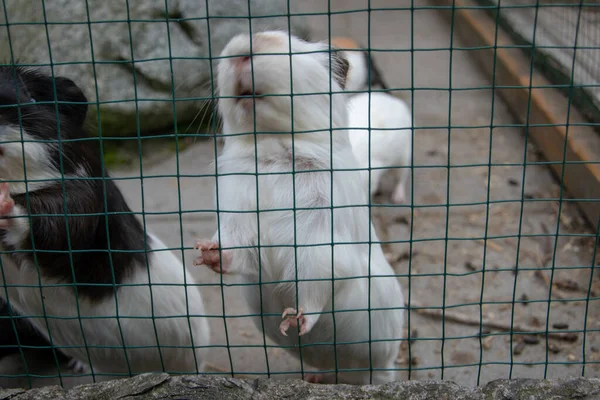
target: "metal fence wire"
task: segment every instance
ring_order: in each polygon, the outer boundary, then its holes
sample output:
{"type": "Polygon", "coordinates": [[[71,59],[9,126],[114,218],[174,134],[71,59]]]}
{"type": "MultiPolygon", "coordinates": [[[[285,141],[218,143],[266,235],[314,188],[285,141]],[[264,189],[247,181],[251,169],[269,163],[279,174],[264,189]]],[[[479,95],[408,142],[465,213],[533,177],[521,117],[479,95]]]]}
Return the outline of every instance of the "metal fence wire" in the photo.
{"type": "Polygon", "coordinates": [[[551,0],[538,2],[526,0],[506,1],[483,1],[478,2],[492,10],[499,10],[499,24],[514,38],[515,42],[523,46],[532,58],[537,69],[546,75],[551,82],[568,96],[571,90],[574,105],[586,115],[591,122],[598,123],[598,109],[600,102],[598,61],[600,56],[597,49],[600,33],[599,16],[596,2],[581,2],[581,11],[578,3],[570,1],[564,2],[551,0]],[[575,87],[570,90],[571,76],[575,87]]]}
{"type": "MultiPolygon", "coordinates": [[[[258,277],[236,281],[196,264],[196,239],[209,239],[233,218],[226,205],[239,194],[220,189],[219,156],[223,151],[217,79],[221,51],[235,34],[283,29],[309,41],[331,43],[352,67],[364,62],[366,76],[359,87],[347,87],[349,100],[369,92],[366,109],[350,109],[356,115],[386,111],[370,102],[379,92],[400,99],[407,107],[391,112],[395,118],[406,112],[407,124],[377,127],[373,117],[369,123],[370,140],[356,151],[371,149],[374,132],[391,132],[381,148],[396,156],[409,148],[403,165],[363,165],[370,182],[381,171],[386,171],[366,205],[377,236],[367,232],[368,255],[381,249],[394,272],[384,278],[402,283],[403,327],[387,340],[398,345],[390,367],[395,379],[450,379],[470,386],[501,378],[600,377],[600,289],[597,252],[600,215],[594,215],[598,182],[568,176],[570,166],[598,166],[597,135],[585,142],[592,159],[574,160],[567,145],[544,135],[556,128],[577,139],[597,125],[600,38],[597,1],[446,0],[433,1],[351,0],[144,1],[3,0],[0,21],[0,167],[1,192],[0,387],[23,387],[57,383],[64,386],[150,371],[275,378],[306,377],[318,368],[305,362],[309,351],[329,357],[320,372],[368,374],[369,380],[380,371],[374,364],[352,366],[352,344],[335,342],[343,330],[360,332],[363,326],[334,312],[337,286],[345,284],[332,265],[346,253],[334,239],[335,222],[331,216],[331,240],[326,245],[328,277],[302,282],[303,264],[291,277],[267,273],[264,258],[274,257],[280,244],[266,242],[260,231],[270,227],[257,221],[257,242],[238,247],[256,249],[258,277]],[[325,283],[332,297],[327,310],[311,310],[332,321],[334,348],[326,343],[303,343],[292,322],[288,342],[264,334],[285,320],[268,295],[283,282],[297,300],[303,287],[316,298],[325,283]],[[533,83],[541,73],[550,81],[545,99],[565,106],[566,121],[549,123],[532,118],[539,96],[533,83]],[[530,68],[518,76],[528,84],[506,84],[505,50],[517,50],[530,68]],[[477,34],[458,35],[472,12],[481,24],[477,34]],[[393,202],[398,176],[409,177],[403,202],[393,202]],[[491,45],[473,45],[470,40],[485,29],[491,31],[491,45]],[[525,101],[511,100],[509,92],[526,91],[525,101]],[[487,71],[475,59],[487,53],[487,71]],[[15,66],[43,71],[32,76],[15,66]],[[585,119],[573,124],[573,113],[581,113],[585,119]],[[499,41],[506,32],[513,42],[499,41]],[[81,136],[82,125],[90,137],[81,136]]],[[[280,246],[293,249],[293,264],[310,245],[295,237],[298,230],[319,230],[302,220],[305,210],[296,205],[296,183],[290,184],[294,206],[281,210],[261,210],[264,174],[257,169],[249,175],[258,188],[252,218],[270,221],[269,212],[293,212],[292,242],[280,246]]],[[[381,345],[370,326],[354,345],[381,345]]],[[[343,213],[344,207],[327,198],[323,213],[343,213]]],[[[257,119],[252,129],[242,133],[257,147],[257,119]]],[[[294,164],[292,182],[306,174],[294,164]]],[[[300,135],[297,115],[290,130],[300,135]]],[[[299,74],[289,56],[290,74],[299,74]]],[[[368,321],[378,314],[367,306],[368,321]]],[[[210,251],[205,242],[204,263],[210,251]]],[[[333,100],[331,87],[323,91],[333,100]]]]}

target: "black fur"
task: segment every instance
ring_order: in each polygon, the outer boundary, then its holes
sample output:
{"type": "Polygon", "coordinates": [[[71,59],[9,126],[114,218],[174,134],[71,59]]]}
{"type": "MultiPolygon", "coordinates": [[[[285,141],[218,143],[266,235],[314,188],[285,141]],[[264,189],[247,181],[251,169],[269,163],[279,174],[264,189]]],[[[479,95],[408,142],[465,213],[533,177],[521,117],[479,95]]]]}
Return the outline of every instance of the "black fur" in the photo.
{"type": "Polygon", "coordinates": [[[339,52],[335,50],[331,50],[331,57],[332,73],[334,78],[337,82],[340,85],[341,89],[345,89],[349,67],[349,63],[347,59],[339,52]]]}
{"type": "Polygon", "coordinates": [[[370,69],[371,88],[378,85],[387,92],[389,90],[388,86],[384,83],[383,76],[376,65],[373,58],[369,56],[368,52],[363,52],[370,69]]]}
{"type": "Polygon", "coordinates": [[[19,318],[20,314],[13,309],[0,296],[0,359],[6,356],[19,352],[19,344],[24,352],[30,349],[37,349],[36,357],[43,357],[53,361],[56,353],[56,360],[61,364],[67,364],[71,359],[59,350],[55,348],[55,352],[50,348],[50,344],[25,318],[19,318]],[[18,333],[18,341],[15,332],[15,328],[18,333]]]}
{"type": "MultiPolygon", "coordinates": [[[[136,263],[146,266],[145,244],[148,240],[139,221],[132,214],[106,215],[106,212],[130,213],[131,211],[117,186],[110,180],[105,180],[106,194],[102,179],[88,180],[64,180],[65,202],[63,198],[63,186],[60,181],[39,190],[13,196],[15,202],[30,212],[31,234],[15,249],[3,242],[4,250],[37,250],[29,252],[12,253],[16,262],[37,260],[43,277],[54,278],[66,283],[73,283],[75,278],[79,295],[98,301],[113,295],[115,288],[112,284],[119,284],[131,273],[136,263]],[[69,217],[65,217],[65,203],[69,217]],[[106,284],[101,287],[89,284],[106,284]],[[69,248],[76,251],[69,254],[69,248]]],[[[56,142],[48,145],[48,151],[58,170],[62,153],[63,175],[74,174],[83,168],[87,176],[96,178],[109,177],[107,173],[102,174],[101,165],[100,141],[95,139],[74,141],[68,141],[87,137],[83,127],[87,111],[87,99],[80,89],[69,79],[60,77],[55,78],[57,101],[75,102],[77,104],[58,104],[58,119],[52,78],[37,71],[10,67],[0,67],[0,104],[21,104],[21,122],[16,107],[0,107],[0,125],[13,125],[18,127],[20,121],[27,134],[43,140],[56,142]],[[60,125],[61,152],[58,144],[59,132],[57,121],[60,125]]],[[[4,234],[0,230],[0,242],[4,234]]]]}

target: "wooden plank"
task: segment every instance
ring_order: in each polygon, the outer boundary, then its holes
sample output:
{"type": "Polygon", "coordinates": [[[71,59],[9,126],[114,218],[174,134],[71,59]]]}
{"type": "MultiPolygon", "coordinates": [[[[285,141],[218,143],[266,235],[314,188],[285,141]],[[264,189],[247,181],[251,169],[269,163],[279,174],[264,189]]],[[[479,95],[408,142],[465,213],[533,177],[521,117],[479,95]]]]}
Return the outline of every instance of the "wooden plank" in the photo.
{"type": "MultiPolygon", "coordinates": [[[[529,127],[529,134],[541,151],[545,159],[552,162],[563,162],[566,141],[566,161],[576,161],[582,164],[565,164],[564,179],[563,183],[570,196],[577,199],[591,200],[577,203],[591,225],[597,229],[600,212],[600,165],[592,162],[600,162],[600,135],[590,126],[575,126],[570,124],[583,124],[587,122],[573,106],[569,108],[569,100],[556,89],[550,88],[538,88],[530,89],[530,59],[519,49],[496,48],[496,71],[495,82],[497,86],[512,86],[517,88],[496,88],[496,92],[504,99],[514,116],[523,123],[553,125],[540,127],[529,127]],[[529,116],[527,112],[530,96],[531,98],[529,116]],[[569,114],[569,124],[565,123],[569,114]]],[[[460,37],[462,44],[467,47],[497,46],[515,46],[508,35],[499,28],[497,42],[495,41],[496,28],[495,20],[489,17],[485,10],[477,9],[455,8],[454,13],[454,28],[460,37]]],[[[488,48],[469,51],[485,73],[489,75],[491,81],[494,65],[494,48],[488,48]]],[[[461,7],[476,6],[471,0],[436,0],[439,5],[461,7]]],[[[549,86],[550,82],[534,70],[531,81],[533,86],[549,86]]],[[[551,169],[560,181],[563,164],[552,164],[551,169]]],[[[451,10],[446,9],[441,11],[448,17],[452,15],[451,10]]]]}
{"type": "MultiPolygon", "coordinates": [[[[508,7],[505,0],[477,0],[481,4],[498,6],[502,2],[501,25],[516,43],[532,43],[534,39],[538,49],[535,53],[535,64],[541,73],[553,83],[568,82],[574,70],[573,80],[576,85],[587,85],[600,83],[600,67],[598,63],[599,51],[594,50],[600,48],[600,37],[597,33],[599,16],[598,7],[588,4],[580,9],[576,4],[564,4],[560,7],[552,7],[556,2],[566,0],[538,0],[541,7],[535,7],[536,0],[510,0],[511,5],[527,6],[515,8],[508,7]],[[576,51],[577,58],[573,64],[574,51],[573,46],[576,39],[580,49],[576,51]]],[[[576,87],[573,100],[579,111],[587,118],[596,122],[600,121],[600,92],[592,87],[576,87]]],[[[566,94],[566,88],[560,91],[566,94]]]]}

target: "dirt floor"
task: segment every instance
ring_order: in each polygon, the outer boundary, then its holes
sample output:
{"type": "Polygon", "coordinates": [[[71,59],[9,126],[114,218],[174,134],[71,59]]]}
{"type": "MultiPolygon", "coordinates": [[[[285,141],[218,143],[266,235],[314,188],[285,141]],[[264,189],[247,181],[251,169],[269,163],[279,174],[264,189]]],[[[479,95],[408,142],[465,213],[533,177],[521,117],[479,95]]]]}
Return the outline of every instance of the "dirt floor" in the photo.
{"type": "MultiPolygon", "coordinates": [[[[559,186],[532,146],[526,146],[524,130],[516,125],[503,102],[489,89],[475,89],[489,84],[465,50],[447,51],[451,41],[450,25],[440,10],[371,11],[371,47],[403,51],[374,53],[390,87],[415,88],[412,104],[415,114],[414,173],[412,183],[413,207],[374,207],[375,221],[382,240],[397,242],[385,246],[403,285],[405,297],[413,307],[445,307],[445,320],[433,309],[410,311],[410,329],[415,340],[401,354],[398,364],[403,379],[448,379],[467,386],[499,378],[533,378],[571,376],[600,377],[600,309],[598,300],[585,302],[590,290],[600,297],[599,276],[591,278],[595,235],[572,205],[564,202],[560,218],[558,212],[559,186]],[[544,337],[509,335],[512,320],[514,330],[574,330],[575,334],[544,337]]],[[[175,157],[143,162],[144,211],[173,213],[146,217],[147,226],[171,246],[191,248],[195,239],[212,237],[215,227],[213,208],[214,177],[181,178],[179,192],[176,178],[150,176],[177,174],[210,174],[215,151],[213,141],[199,141],[175,157]],[[183,224],[178,213],[180,194],[183,214],[183,224]]],[[[219,286],[219,277],[207,270],[194,268],[194,274],[207,286],[202,289],[211,318],[213,344],[210,362],[216,369],[248,376],[266,375],[267,368],[274,378],[299,377],[300,364],[278,347],[265,350],[262,334],[254,328],[239,288],[219,286]]],[[[349,36],[364,42],[367,36],[367,12],[331,15],[331,34],[349,36]]],[[[141,185],[128,180],[119,182],[135,211],[142,211],[141,185]]],[[[311,21],[318,39],[328,37],[327,16],[312,16],[311,21]]],[[[333,10],[366,8],[366,1],[332,0],[333,10]]],[[[298,5],[305,12],[327,11],[322,1],[310,0],[298,5]]],[[[138,168],[116,171],[115,176],[139,177],[138,168]]],[[[391,6],[398,1],[371,1],[371,7],[391,6]]],[[[191,249],[184,252],[185,262],[190,268],[195,254],[191,249]]],[[[377,202],[388,202],[390,193],[384,190],[377,202]]],[[[411,102],[410,90],[397,93],[411,102]]],[[[393,177],[391,173],[384,182],[388,190],[393,177]]],[[[453,47],[460,48],[460,39],[453,37],[453,47]]]]}

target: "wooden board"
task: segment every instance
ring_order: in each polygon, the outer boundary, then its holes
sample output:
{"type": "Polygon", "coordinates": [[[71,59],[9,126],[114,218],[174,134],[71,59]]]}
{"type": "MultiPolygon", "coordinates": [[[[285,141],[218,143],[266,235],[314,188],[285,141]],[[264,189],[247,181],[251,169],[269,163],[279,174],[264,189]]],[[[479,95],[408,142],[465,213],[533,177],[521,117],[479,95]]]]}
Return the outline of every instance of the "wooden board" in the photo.
{"type": "MultiPolygon", "coordinates": [[[[569,108],[568,99],[555,88],[530,88],[530,86],[550,86],[550,82],[534,70],[530,80],[530,60],[519,48],[496,48],[496,68],[495,85],[500,86],[513,86],[509,88],[496,88],[496,92],[504,99],[514,116],[522,123],[552,125],[554,126],[529,126],[529,137],[534,140],[546,160],[561,164],[551,164],[551,169],[560,181],[562,175],[565,146],[566,141],[566,162],[576,161],[581,164],[565,164],[564,179],[563,183],[570,196],[577,199],[587,199],[577,203],[589,222],[594,228],[598,228],[598,219],[600,215],[600,165],[592,163],[600,161],[600,136],[591,126],[571,125],[588,123],[573,106],[569,108]],[[569,124],[565,123],[569,115],[569,124]]],[[[489,75],[491,81],[494,68],[494,46],[515,46],[506,33],[499,29],[496,42],[496,24],[483,9],[455,8],[454,13],[454,28],[461,40],[462,45],[468,48],[487,46],[493,47],[469,51],[485,73],[489,75]]],[[[445,6],[468,7],[477,5],[470,0],[437,0],[436,3],[445,6]]],[[[441,11],[447,18],[452,15],[451,10],[446,9],[441,11]]]]}

